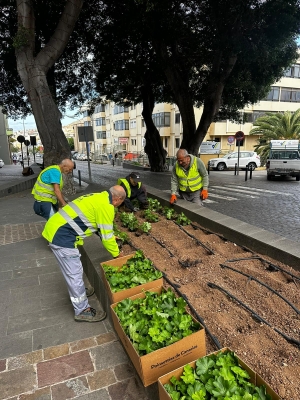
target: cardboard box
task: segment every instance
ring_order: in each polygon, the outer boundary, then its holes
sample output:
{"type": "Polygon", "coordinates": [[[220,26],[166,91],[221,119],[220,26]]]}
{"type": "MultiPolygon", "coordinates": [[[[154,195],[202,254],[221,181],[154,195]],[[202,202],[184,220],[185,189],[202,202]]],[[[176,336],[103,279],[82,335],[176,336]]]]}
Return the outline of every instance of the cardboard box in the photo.
{"type": "Polygon", "coordinates": [[[109,261],[100,264],[101,268],[101,272],[103,281],[106,288],[111,303],[116,303],[122,300],[140,293],[145,290],[148,290],[154,287],[163,286],[163,278],[158,279],[150,282],[117,292],[113,293],[110,286],[109,282],[107,281],[103,267],[103,264],[108,265],[115,267],[119,269],[126,264],[127,261],[135,255],[133,252],[132,254],[109,261]]]}
{"type": "MultiPolygon", "coordinates": [[[[206,353],[205,331],[200,323],[200,330],[168,346],[152,352],[152,353],[142,356],[139,355],[134,348],[129,338],[125,333],[114,310],[117,304],[117,303],[111,305],[113,323],[116,331],[139,375],[145,387],[153,383],[157,382],[158,378],[168,372],[188,363],[193,360],[204,356],[206,353]]],[[[163,287],[161,286],[148,291],[161,294],[163,287]]],[[[132,300],[145,297],[145,293],[141,293],[131,297],[132,300]]],[[[199,323],[196,319],[192,317],[195,322],[199,323]]]]}
{"type": "MultiPolygon", "coordinates": [[[[258,386],[262,386],[262,385],[266,386],[267,393],[272,397],[272,400],[281,400],[280,398],[270,387],[260,376],[238,357],[237,356],[240,366],[247,371],[250,377],[250,382],[258,386]]],[[[158,379],[159,397],[160,400],[171,400],[171,398],[165,389],[163,385],[168,384],[172,376],[175,376],[178,380],[183,372],[184,366],[181,367],[176,369],[162,376],[158,379]]],[[[194,368],[196,364],[197,359],[189,363],[188,364],[194,368]]],[[[228,348],[224,348],[220,350],[221,351],[227,350],[234,351],[228,348]]],[[[218,353],[219,351],[215,351],[217,352],[210,353],[209,355],[218,353]]]]}

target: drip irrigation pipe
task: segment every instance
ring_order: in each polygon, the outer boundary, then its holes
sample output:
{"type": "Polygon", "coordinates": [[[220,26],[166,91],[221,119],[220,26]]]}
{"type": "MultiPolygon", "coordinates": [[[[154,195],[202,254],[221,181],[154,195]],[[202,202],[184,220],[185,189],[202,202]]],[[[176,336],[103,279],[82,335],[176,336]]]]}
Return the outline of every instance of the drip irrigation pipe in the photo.
{"type": "Polygon", "coordinates": [[[275,290],[266,284],[262,282],[256,278],[252,276],[240,271],[236,269],[223,264],[220,264],[221,268],[226,268],[238,273],[248,278],[249,280],[253,280],[266,288],[271,291],[279,297],[284,301],[299,315],[300,313],[300,311],[287,299],[275,290]]]}
{"type": "Polygon", "coordinates": [[[296,279],[300,281],[300,277],[299,277],[284,269],[272,263],[265,259],[260,256],[254,256],[250,257],[240,258],[228,260],[225,262],[234,262],[238,261],[247,260],[257,259],[268,264],[271,268],[272,266],[272,270],[276,271],[280,271],[285,273],[296,279]]]}
{"type": "Polygon", "coordinates": [[[261,257],[259,257],[260,260],[266,263],[271,267],[272,267],[272,269],[276,271],[280,270],[280,271],[285,273],[289,275],[295,279],[299,280],[300,282],[300,277],[299,277],[288,271],[287,271],[284,269],[276,265],[261,257]]]}
{"type": "Polygon", "coordinates": [[[234,300],[244,308],[251,314],[252,318],[267,325],[279,334],[284,337],[284,339],[288,341],[289,343],[294,344],[300,347],[300,341],[297,340],[288,336],[275,327],[274,327],[263,318],[241,301],[229,292],[223,288],[211,282],[206,283],[210,288],[215,289],[217,289],[223,292],[228,296],[234,300]]]}
{"type": "Polygon", "coordinates": [[[209,254],[214,255],[215,253],[208,247],[203,243],[196,238],[196,237],[192,235],[188,232],[179,224],[174,221],[173,221],[178,227],[190,237],[195,240],[197,244],[203,247],[209,254]]]}
{"type": "MultiPolygon", "coordinates": [[[[203,319],[197,312],[188,299],[186,295],[181,292],[178,288],[178,285],[174,284],[168,277],[167,274],[159,269],[152,263],[154,268],[162,273],[164,278],[174,289],[180,296],[184,298],[187,303],[189,307],[193,312],[198,320],[204,328],[206,332],[213,342],[219,351],[222,347],[220,343],[216,337],[212,334],[205,324],[203,319]]],[[[127,243],[131,246],[131,247],[136,250],[140,250],[136,247],[130,242],[127,243]]]]}
{"type": "Polygon", "coordinates": [[[175,257],[175,256],[166,246],[166,245],[161,242],[152,235],[150,234],[148,234],[152,239],[162,247],[167,250],[169,254],[171,257],[175,257]]]}
{"type": "MultiPolygon", "coordinates": [[[[196,230],[200,230],[206,233],[213,234],[217,236],[222,240],[227,242],[234,243],[234,242],[228,239],[227,239],[222,235],[215,232],[210,231],[200,227],[192,223],[189,224],[196,230]]],[[[251,253],[254,254],[254,251],[242,245],[239,245],[239,247],[246,251],[251,253]]]]}

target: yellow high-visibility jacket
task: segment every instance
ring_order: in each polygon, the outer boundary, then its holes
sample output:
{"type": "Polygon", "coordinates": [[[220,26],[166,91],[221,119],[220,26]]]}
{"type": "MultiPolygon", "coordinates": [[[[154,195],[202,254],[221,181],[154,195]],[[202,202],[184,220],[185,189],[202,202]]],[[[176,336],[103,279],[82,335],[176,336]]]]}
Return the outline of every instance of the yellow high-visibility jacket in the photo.
{"type": "Polygon", "coordinates": [[[35,200],[39,201],[50,202],[55,205],[58,201],[58,200],[55,194],[53,185],[44,183],[41,178],[43,174],[44,173],[50,169],[57,169],[60,173],[60,190],[62,190],[63,186],[63,180],[61,172],[59,166],[50,166],[46,168],[39,174],[39,175],[33,188],[31,193],[33,194],[35,200]]]}
{"type": "MultiPolygon", "coordinates": [[[[127,179],[123,178],[119,178],[117,182],[118,185],[121,185],[121,183],[125,186],[126,194],[126,198],[127,196],[130,200],[131,194],[131,189],[130,184],[127,179]]],[[[142,184],[142,182],[138,182],[138,188],[140,188],[142,184]]]]}
{"type": "Polygon", "coordinates": [[[45,225],[42,235],[52,244],[63,247],[73,248],[83,244],[83,239],[95,233],[99,235],[105,248],[114,257],[119,256],[119,249],[114,236],[113,228],[113,224],[115,213],[114,206],[111,204],[112,198],[110,191],[106,191],[99,193],[93,193],[84,195],[70,202],[50,218],[45,225]]]}
{"type": "Polygon", "coordinates": [[[176,173],[178,181],[179,190],[182,191],[187,191],[187,189],[192,192],[196,191],[201,189],[203,185],[201,176],[199,173],[197,166],[197,161],[196,157],[195,157],[192,165],[189,170],[187,176],[183,169],[179,166],[178,162],[176,162],[176,173]]]}

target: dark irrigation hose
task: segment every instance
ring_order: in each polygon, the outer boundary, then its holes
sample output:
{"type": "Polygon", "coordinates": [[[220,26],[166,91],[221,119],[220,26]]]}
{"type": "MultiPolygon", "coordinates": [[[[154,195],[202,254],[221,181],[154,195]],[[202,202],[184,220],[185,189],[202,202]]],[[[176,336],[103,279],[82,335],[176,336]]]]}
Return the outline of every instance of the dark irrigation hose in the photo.
{"type": "Polygon", "coordinates": [[[252,256],[250,257],[245,257],[234,259],[227,260],[226,262],[235,262],[245,260],[249,260],[260,259],[260,257],[258,256],[252,256]]]}
{"type": "MultiPolygon", "coordinates": [[[[221,240],[232,243],[235,243],[228,239],[227,239],[222,235],[200,227],[192,223],[189,224],[196,230],[198,229],[199,230],[204,231],[202,232],[212,234],[218,236],[221,240]]],[[[254,254],[254,251],[242,245],[237,245],[244,250],[253,254],[254,254]]]]}
{"type": "Polygon", "coordinates": [[[289,304],[292,309],[299,315],[300,313],[300,311],[287,299],[275,290],[266,284],[262,282],[256,278],[252,276],[240,271],[236,269],[223,264],[220,264],[221,268],[226,268],[238,273],[246,277],[250,280],[253,280],[266,288],[271,291],[279,297],[288,304],[289,304]]]}
{"type": "Polygon", "coordinates": [[[166,245],[161,242],[152,235],[150,234],[148,234],[152,239],[162,247],[167,250],[169,254],[171,257],[175,257],[175,256],[166,246],[166,245]]]}
{"type": "Polygon", "coordinates": [[[179,224],[174,221],[173,221],[178,227],[190,237],[195,240],[197,244],[203,247],[209,254],[214,255],[215,253],[208,247],[194,236],[192,235],[188,232],[179,224]]]}
{"type": "MultiPolygon", "coordinates": [[[[154,268],[162,273],[164,278],[174,289],[180,296],[184,298],[190,308],[193,312],[197,318],[198,320],[204,328],[206,332],[216,346],[219,351],[222,347],[218,340],[210,331],[205,324],[203,319],[197,312],[188,299],[186,295],[185,295],[178,289],[178,285],[175,284],[168,278],[166,273],[160,270],[152,263],[154,268]]],[[[136,250],[140,250],[136,247],[130,242],[127,243],[131,246],[131,247],[136,250]]]]}
{"type": "Polygon", "coordinates": [[[223,292],[228,296],[234,300],[249,312],[251,313],[252,318],[267,325],[279,334],[286,340],[290,343],[296,345],[300,347],[300,341],[297,340],[288,336],[279,330],[275,327],[274,327],[263,318],[260,316],[253,310],[244,303],[237,298],[228,291],[225,289],[211,282],[206,283],[210,288],[215,289],[217,289],[223,292]]]}

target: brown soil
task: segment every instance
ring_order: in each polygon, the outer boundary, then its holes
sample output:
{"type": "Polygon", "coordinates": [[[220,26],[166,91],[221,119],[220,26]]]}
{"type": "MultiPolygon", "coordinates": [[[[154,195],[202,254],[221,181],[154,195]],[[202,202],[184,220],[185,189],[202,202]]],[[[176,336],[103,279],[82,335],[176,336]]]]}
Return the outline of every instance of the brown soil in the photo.
{"type": "MultiPolygon", "coordinates": [[[[197,223],[180,229],[175,223],[160,216],[160,221],[152,224],[150,235],[143,234],[139,237],[123,228],[117,215],[116,222],[120,230],[128,232],[132,244],[137,248],[143,250],[145,256],[152,260],[155,266],[167,275],[170,280],[179,287],[179,291],[186,296],[188,300],[202,318],[206,326],[223,347],[228,347],[261,376],[283,400],[300,400],[300,354],[299,347],[290,343],[281,335],[275,331],[273,327],[293,339],[300,340],[300,324],[298,311],[300,307],[300,281],[280,271],[269,271],[269,264],[257,259],[250,259],[256,254],[202,228],[197,223]],[[270,327],[254,318],[250,313],[222,291],[208,287],[208,281],[220,286],[245,304],[272,326],[270,327]],[[296,310],[267,288],[235,271],[225,268],[221,268],[219,264],[225,264],[255,278],[274,289],[294,306],[296,310]],[[232,262],[227,260],[246,258],[248,259],[232,262]],[[188,263],[189,267],[182,267],[188,263]],[[195,238],[190,237],[187,232],[195,238]]],[[[260,257],[292,273],[300,278],[299,272],[284,264],[265,256],[260,257]]],[[[206,336],[207,354],[218,349],[208,334],[206,336]]],[[[131,254],[134,250],[128,243],[122,249],[124,255],[131,254]]],[[[137,217],[143,222],[141,211],[137,217]]]]}

